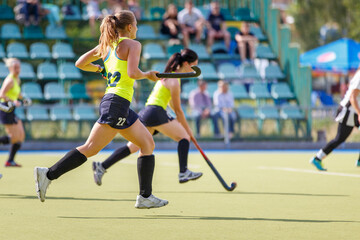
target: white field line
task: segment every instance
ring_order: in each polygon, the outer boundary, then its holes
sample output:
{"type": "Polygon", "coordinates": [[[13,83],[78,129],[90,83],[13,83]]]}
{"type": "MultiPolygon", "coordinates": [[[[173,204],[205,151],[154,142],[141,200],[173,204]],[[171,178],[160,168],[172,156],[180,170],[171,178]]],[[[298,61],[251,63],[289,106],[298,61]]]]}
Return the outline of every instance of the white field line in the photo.
{"type": "Polygon", "coordinates": [[[360,174],[351,174],[334,172],[320,171],[315,170],[299,169],[294,168],[278,167],[274,167],[260,166],[259,169],[268,170],[277,170],[294,172],[298,172],[316,174],[325,175],[338,176],[351,177],[360,178],[360,174]]]}

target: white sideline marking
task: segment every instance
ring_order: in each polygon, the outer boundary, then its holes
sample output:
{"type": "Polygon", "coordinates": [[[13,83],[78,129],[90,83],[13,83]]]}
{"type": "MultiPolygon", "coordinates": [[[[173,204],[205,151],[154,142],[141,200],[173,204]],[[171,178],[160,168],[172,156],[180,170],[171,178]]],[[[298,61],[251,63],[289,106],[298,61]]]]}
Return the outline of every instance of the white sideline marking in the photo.
{"type": "Polygon", "coordinates": [[[315,170],[299,169],[294,168],[278,167],[272,167],[260,166],[259,169],[268,170],[277,170],[295,172],[299,172],[308,173],[325,175],[340,176],[351,177],[360,178],[360,174],[352,174],[333,172],[319,171],[315,170]]]}

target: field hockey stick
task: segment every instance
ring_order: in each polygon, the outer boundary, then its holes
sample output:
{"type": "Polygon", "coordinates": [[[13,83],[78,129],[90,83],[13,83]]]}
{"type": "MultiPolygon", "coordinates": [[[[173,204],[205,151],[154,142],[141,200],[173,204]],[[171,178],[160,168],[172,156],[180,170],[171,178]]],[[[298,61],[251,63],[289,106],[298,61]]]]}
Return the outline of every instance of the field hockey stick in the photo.
{"type": "Polygon", "coordinates": [[[159,78],[190,78],[197,77],[201,74],[201,70],[200,68],[196,66],[195,66],[190,67],[194,70],[194,72],[178,73],[158,73],[155,75],[159,78]]]}
{"type": "Polygon", "coordinates": [[[4,102],[0,103],[0,111],[2,111],[8,113],[12,112],[15,108],[15,104],[11,101],[7,101],[9,102],[4,102]]]}
{"type": "Polygon", "coordinates": [[[198,142],[192,142],[194,143],[196,147],[199,151],[206,161],[207,163],[215,174],[218,179],[221,183],[224,188],[228,191],[232,191],[236,188],[237,184],[236,182],[232,182],[230,187],[229,187],[219,173],[209,159],[205,154],[198,144],[196,143],[198,142]]]}

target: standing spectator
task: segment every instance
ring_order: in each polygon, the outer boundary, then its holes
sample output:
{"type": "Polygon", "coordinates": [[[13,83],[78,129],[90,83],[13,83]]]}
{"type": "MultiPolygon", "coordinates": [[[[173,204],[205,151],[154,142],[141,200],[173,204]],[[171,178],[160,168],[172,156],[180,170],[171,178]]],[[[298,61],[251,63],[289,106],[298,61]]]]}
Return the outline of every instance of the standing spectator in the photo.
{"type": "Polygon", "coordinates": [[[229,124],[229,137],[232,138],[234,133],[234,123],[236,120],[236,114],[233,109],[234,107],[234,98],[232,94],[229,90],[229,86],[227,82],[220,80],[218,83],[218,88],[215,92],[213,96],[213,101],[216,108],[218,112],[217,114],[222,118],[224,124],[227,117],[229,124]]]}
{"type": "Polygon", "coordinates": [[[191,107],[194,118],[195,116],[196,122],[197,133],[198,137],[200,135],[201,121],[203,119],[211,118],[213,123],[214,131],[215,136],[218,137],[219,135],[218,122],[218,115],[213,113],[212,108],[212,104],[211,99],[207,91],[207,84],[204,80],[199,80],[198,83],[198,88],[192,91],[191,92],[189,96],[189,104],[191,107]]]}
{"type": "Polygon", "coordinates": [[[250,32],[250,28],[248,23],[244,21],[241,25],[241,29],[235,36],[238,46],[238,50],[240,54],[241,58],[242,61],[245,62],[254,60],[255,56],[255,46],[257,42],[257,38],[255,37],[253,33],[250,32]]]}
{"type": "Polygon", "coordinates": [[[195,39],[196,43],[200,43],[201,41],[201,34],[202,36],[203,29],[205,22],[204,18],[201,12],[197,8],[193,7],[193,3],[191,0],[187,0],[185,3],[185,8],[181,11],[179,12],[178,16],[178,20],[180,24],[182,30],[183,38],[183,42],[185,47],[188,47],[190,39],[190,35],[195,35],[195,39]]]}
{"type": "Polygon", "coordinates": [[[207,19],[208,23],[207,25],[208,29],[208,30],[207,46],[209,50],[213,44],[214,40],[223,39],[228,50],[230,46],[231,36],[227,29],[224,16],[221,14],[220,10],[220,6],[218,2],[213,2],[209,5],[211,5],[211,11],[207,19]]]}
{"type": "Polygon", "coordinates": [[[178,34],[180,30],[180,25],[177,19],[178,15],[177,7],[173,4],[169,4],[169,5],[166,12],[163,17],[163,20],[162,20],[160,32],[165,35],[169,35],[170,36],[169,45],[180,44],[180,42],[178,38],[178,34]]]}
{"type": "Polygon", "coordinates": [[[137,20],[141,20],[142,16],[142,10],[137,0],[128,0],[128,9],[133,12],[137,20]]]}
{"type": "Polygon", "coordinates": [[[100,0],[80,0],[86,4],[86,8],[89,19],[90,29],[91,27],[91,33],[94,38],[96,35],[96,28],[95,24],[96,20],[102,17],[102,13],[100,12],[99,3],[100,5],[100,0]]]}

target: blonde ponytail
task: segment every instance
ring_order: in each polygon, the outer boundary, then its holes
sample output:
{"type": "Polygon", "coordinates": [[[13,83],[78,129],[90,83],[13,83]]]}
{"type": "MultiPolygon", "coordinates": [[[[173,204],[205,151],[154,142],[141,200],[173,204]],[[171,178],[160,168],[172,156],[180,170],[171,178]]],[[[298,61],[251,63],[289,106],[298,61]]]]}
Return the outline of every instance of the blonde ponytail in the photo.
{"type": "Polygon", "coordinates": [[[20,60],[16,58],[3,58],[3,60],[5,64],[8,68],[12,66],[13,64],[18,63],[20,64],[20,60]]]}

